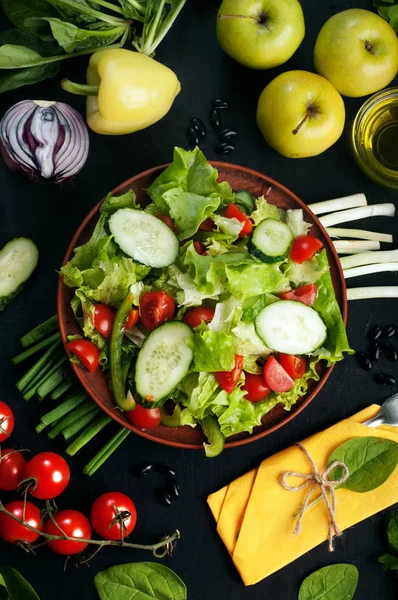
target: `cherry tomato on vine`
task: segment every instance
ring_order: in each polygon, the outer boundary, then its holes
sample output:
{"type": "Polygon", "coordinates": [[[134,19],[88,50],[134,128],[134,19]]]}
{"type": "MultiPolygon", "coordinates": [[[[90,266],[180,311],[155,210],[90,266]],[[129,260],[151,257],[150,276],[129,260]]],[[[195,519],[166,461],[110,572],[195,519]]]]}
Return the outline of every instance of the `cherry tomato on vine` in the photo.
{"type": "Polygon", "coordinates": [[[134,308],[132,309],[131,309],[126,320],[125,327],[125,329],[129,329],[133,327],[138,323],[139,319],[139,310],[138,308],[134,308]]]}
{"type": "Polygon", "coordinates": [[[160,214],[156,216],[170,227],[175,234],[177,235],[177,233],[178,233],[173,220],[170,216],[161,214],[160,214]]]}
{"type": "Polygon", "coordinates": [[[120,540],[127,537],[134,530],[137,519],[136,509],[132,500],[125,494],[118,492],[108,492],[98,497],[94,502],[91,509],[90,516],[91,523],[94,530],[101,539],[114,540],[120,540]],[[123,525],[121,528],[121,521],[123,525]]]}
{"type": "Polygon", "coordinates": [[[48,500],[56,497],[63,492],[70,480],[70,470],[68,465],[64,458],[55,453],[49,452],[43,452],[34,456],[27,464],[24,474],[24,478],[29,492],[33,497],[44,500],[48,500]]]}
{"type": "Polygon", "coordinates": [[[94,312],[94,326],[105,339],[109,339],[111,335],[112,331],[113,324],[115,316],[115,311],[110,307],[104,304],[99,303],[95,305],[94,312]]]}
{"type": "Polygon", "coordinates": [[[292,245],[290,252],[290,257],[292,261],[301,264],[312,257],[317,251],[321,249],[323,245],[321,241],[315,237],[310,235],[303,235],[295,238],[292,245]]]}
{"type": "Polygon", "coordinates": [[[194,247],[196,251],[199,255],[204,255],[206,252],[206,248],[204,244],[199,240],[195,240],[193,243],[194,247]]]}
{"type": "Polygon", "coordinates": [[[14,427],[14,416],[12,411],[10,407],[4,402],[0,401],[0,444],[8,439],[12,432],[14,427]]]}
{"type": "MultiPolygon", "coordinates": [[[[53,518],[60,528],[54,523],[49,519],[46,520],[43,531],[48,534],[53,535],[62,535],[60,529],[69,537],[80,538],[87,540],[91,539],[92,532],[90,522],[84,514],[75,510],[68,509],[57,512],[53,518]]],[[[89,542],[83,542],[71,540],[53,540],[48,543],[48,547],[54,552],[61,555],[72,555],[81,553],[87,546],[89,542]]]]}
{"type": "Polygon", "coordinates": [[[236,204],[233,203],[229,204],[224,213],[226,217],[230,219],[234,218],[244,224],[239,234],[239,238],[245,237],[251,234],[252,230],[252,224],[250,220],[244,212],[240,210],[236,204]]]}
{"type": "Polygon", "coordinates": [[[229,393],[231,393],[235,387],[236,384],[239,380],[242,372],[244,357],[240,355],[235,355],[235,365],[231,372],[219,372],[215,373],[216,379],[221,388],[229,393]]]}
{"type": "Polygon", "coordinates": [[[264,374],[265,380],[269,388],[275,392],[280,393],[288,391],[292,388],[294,384],[293,380],[275,358],[274,356],[270,356],[264,366],[264,374]]]}
{"type": "Polygon", "coordinates": [[[134,410],[125,412],[125,414],[129,421],[139,429],[149,429],[154,428],[159,426],[161,421],[161,416],[159,408],[145,408],[137,403],[134,410]]]}
{"type": "Polygon", "coordinates": [[[305,358],[292,355],[284,354],[280,353],[278,356],[278,361],[290,377],[294,379],[301,379],[306,372],[307,368],[307,361],[305,358]]]}
{"type": "Polygon", "coordinates": [[[65,348],[70,352],[76,356],[87,369],[90,372],[94,372],[97,368],[99,364],[99,351],[97,347],[90,341],[85,339],[76,339],[65,344],[65,348]]]}
{"type": "Polygon", "coordinates": [[[184,316],[184,321],[193,329],[199,326],[202,322],[206,323],[210,322],[213,318],[215,313],[214,309],[209,308],[204,306],[199,306],[191,309],[186,312],[184,316]]]}
{"type": "Polygon", "coordinates": [[[253,374],[245,372],[245,382],[241,389],[246,391],[245,399],[255,403],[262,400],[267,397],[271,390],[267,385],[263,374],[253,374]]]}
{"type": "Polygon", "coordinates": [[[317,295],[317,286],[314,282],[313,284],[308,284],[304,286],[299,287],[291,291],[282,293],[279,297],[283,300],[289,300],[298,301],[310,306],[314,303],[317,295]]]}
{"type": "Polygon", "coordinates": [[[173,319],[175,311],[175,303],[172,297],[168,295],[165,291],[160,290],[158,291],[153,291],[143,294],[140,299],[140,314],[142,323],[147,330],[151,331],[165,322],[173,319]]]}
{"type": "MultiPolygon", "coordinates": [[[[38,533],[32,531],[25,526],[19,523],[4,513],[0,513],[0,538],[9,543],[16,544],[19,542],[24,542],[30,544],[34,543],[39,537],[38,533]]],[[[24,519],[27,524],[41,532],[42,529],[40,510],[31,502],[26,502],[25,509],[24,519]]],[[[19,519],[23,519],[23,512],[24,504],[23,500],[18,500],[6,504],[4,508],[9,512],[19,519]]]]}
{"type": "Polygon", "coordinates": [[[1,449],[0,464],[0,490],[9,491],[13,491],[17,489],[23,477],[27,462],[21,453],[21,452],[11,448],[1,449]]]}

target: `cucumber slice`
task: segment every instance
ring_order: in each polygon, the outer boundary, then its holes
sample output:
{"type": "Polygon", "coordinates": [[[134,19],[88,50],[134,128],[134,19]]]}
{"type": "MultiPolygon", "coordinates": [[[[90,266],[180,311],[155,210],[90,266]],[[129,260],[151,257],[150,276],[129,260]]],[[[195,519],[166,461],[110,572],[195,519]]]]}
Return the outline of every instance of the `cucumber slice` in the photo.
{"type": "Polygon", "coordinates": [[[144,343],[138,355],[135,370],[135,384],[137,393],[143,400],[142,405],[153,407],[160,406],[168,399],[175,388],[188,372],[194,354],[185,342],[193,333],[192,329],[182,321],[170,321],[155,329],[148,337],[144,343]]]}
{"type": "Polygon", "coordinates": [[[37,247],[30,239],[24,238],[15,238],[6,244],[0,252],[0,311],[4,310],[7,305],[21,290],[24,284],[29,278],[37,265],[39,254],[37,247]]]}
{"type": "Polygon", "coordinates": [[[286,256],[294,238],[293,231],[284,223],[276,219],[269,218],[262,221],[255,227],[250,243],[250,252],[257,258],[263,262],[271,263],[283,260],[286,256]]]}
{"type": "Polygon", "coordinates": [[[240,190],[235,192],[235,196],[236,200],[235,202],[247,215],[251,215],[255,208],[255,201],[252,195],[246,190],[240,190]]]}
{"type": "Polygon", "coordinates": [[[115,241],[123,252],[138,262],[144,265],[155,268],[160,268],[169,266],[174,263],[178,255],[179,249],[179,241],[169,226],[152,214],[137,209],[125,208],[117,211],[109,218],[109,227],[115,241]]]}
{"type": "Polygon", "coordinates": [[[292,301],[279,301],[265,307],[255,319],[255,326],[257,333],[263,340],[268,348],[278,352],[294,355],[308,354],[321,347],[327,336],[327,328],[318,313],[312,308],[300,302],[292,301]]]}

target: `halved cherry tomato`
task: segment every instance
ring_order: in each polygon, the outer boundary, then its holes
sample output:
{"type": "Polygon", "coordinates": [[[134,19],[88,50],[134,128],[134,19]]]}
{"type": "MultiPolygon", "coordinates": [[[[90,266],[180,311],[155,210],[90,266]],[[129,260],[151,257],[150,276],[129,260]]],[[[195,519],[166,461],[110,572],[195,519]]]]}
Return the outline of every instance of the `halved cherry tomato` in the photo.
{"type": "MultiPolygon", "coordinates": [[[[39,534],[29,529],[5,513],[0,513],[0,538],[7,542],[14,544],[21,542],[32,544],[39,538],[39,534]]],[[[25,507],[25,512],[23,515],[24,507],[24,500],[16,500],[5,505],[5,509],[20,520],[24,519],[27,524],[40,531],[42,529],[40,509],[30,502],[26,502],[25,507]]]]}
{"type": "Polygon", "coordinates": [[[132,309],[131,309],[126,320],[125,327],[125,329],[129,329],[133,327],[138,323],[139,319],[139,310],[138,308],[134,308],[132,309]]]}
{"type": "Polygon", "coordinates": [[[213,231],[216,227],[214,222],[209,218],[208,218],[200,224],[198,229],[204,231],[209,231],[207,232],[213,231]]]}
{"type": "Polygon", "coordinates": [[[7,448],[5,449],[1,449],[0,464],[0,490],[13,491],[17,489],[23,477],[27,462],[21,453],[15,449],[11,448],[7,448]]]}
{"type": "Polygon", "coordinates": [[[155,292],[148,292],[142,295],[140,299],[140,312],[141,320],[145,328],[151,331],[165,322],[173,319],[175,311],[175,303],[172,297],[168,295],[165,291],[160,290],[155,292]]]}
{"type": "Polygon", "coordinates": [[[247,392],[244,398],[254,403],[262,400],[267,397],[271,390],[267,385],[263,374],[253,374],[245,372],[245,382],[242,388],[247,392]]]}
{"type": "Polygon", "coordinates": [[[290,256],[291,260],[299,264],[301,264],[312,257],[317,251],[321,249],[323,245],[321,241],[315,237],[310,235],[303,235],[295,238],[292,245],[290,252],[290,256]]]}
{"type": "Polygon", "coordinates": [[[202,242],[198,240],[195,240],[193,243],[194,247],[196,251],[199,255],[204,255],[206,251],[206,248],[202,242]]]}
{"type": "Polygon", "coordinates": [[[306,373],[307,367],[307,361],[305,358],[292,355],[284,354],[280,353],[278,356],[278,360],[280,364],[291,378],[296,379],[300,379],[306,373]]]}
{"type": "Polygon", "coordinates": [[[114,320],[115,316],[115,311],[110,307],[104,304],[99,303],[95,305],[94,316],[94,326],[105,339],[109,339],[111,335],[114,320]]]}
{"type": "Polygon", "coordinates": [[[31,495],[37,499],[48,500],[55,498],[64,491],[68,484],[70,479],[70,470],[68,464],[62,456],[52,452],[41,452],[33,457],[27,464],[24,474],[24,484],[28,485],[28,490],[31,495]]]}
{"type": "MultiPolygon", "coordinates": [[[[44,532],[53,535],[62,535],[60,529],[69,537],[79,538],[87,540],[91,539],[91,526],[89,521],[84,514],[75,510],[67,509],[58,512],[54,516],[55,523],[49,519],[44,523],[44,532]],[[55,525],[58,524],[59,528],[55,525]]],[[[53,540],[48,543],[48,547],[54,552],[61,555],[72,555],[80,553],[87,547],[88,542],[83,542],[71,540],[53,540]]]]}
{"type": "Polygon", "coordinates": [[[239,380],[242,372],[244,357],[240,355],[235,355],[235,365],[231,372],[219,372],[215,373],[216,380],[221,388],[229,393],[231,393],[234,389],[236,384],[239,380]]]}
{"type": "Polygon", "coordinates": [[[275,358],[274,356],[270,356],[265,364],[264,369],[264,374],[265,380],[269,388],[275,392],[279,393],[288,391],[292,388],[294,384],[293,380],[275,358]]]}
{"type": "Polygon", "coordinates": [[[109,492],[103,494],[96,499],[91,507],[90,518],[93,528],[101,539],[114,540],[118,540],[125,539],[134,529],[137,519],[137,515],[135,506],[132,500],[125,494],[118,492],[109,492]]]}
{"type": "Polygon", "coordinates": [[[0,401],[0,443],[8,439],[12,432],[14,427],[14,416],[12,411],[10,407],[4,402],[0,401]]]}
{"type": "Polygon", "coordinates": [[[252,224],[250,220],[244,212],[242,212],[236,204],[230,203],[224,213],[226,217],[230,219],[234,218],[243,223],[243,227],[239,234],[239,238],[245,237],[251,234],[252,230],[252,224]]]}
{"type": "Polygon", "coordinates": [[[147,409],[143,407],[137,403],[134,410],[125,412],[125,414],[129,421],[139,429],[149,429],[154,428],[159,426],[161,421],[161,416],[159,408],[147,409]]]}
{"type": "Polygon", "coordinates": [[[178,233],[173,220],[170,216],[166,215],[159,214],[157,217],[170,227],[175,234],[177,235],[177,233],[178,233]]]}
{"type": "Polygon", "coordinates": [[[184,321],[193,329],[199,326],[202,322],[207,323],[213,319],[215,312],[213,309],[204,306],[200,306],[191,309],[186,312],[184,316],[184,321]]]}
{"type": "Polygon", "coordinates": [[[84,339],[79,339],[71,341],[65,344],[65,348],[70,352],[76,356],[87,369],[90,372],[94,372],[97,368],[99,364],[99,350],[93,343],[88,340],[84,339]]]}
{"type": "Polygon", "coordinates": [[[317,295],[317,286],[315,283],[299,287],[291,291],[282,293],[279,297],[283,300],[289,300],[298,301],[310,306],[314,303],[317,295]]]}

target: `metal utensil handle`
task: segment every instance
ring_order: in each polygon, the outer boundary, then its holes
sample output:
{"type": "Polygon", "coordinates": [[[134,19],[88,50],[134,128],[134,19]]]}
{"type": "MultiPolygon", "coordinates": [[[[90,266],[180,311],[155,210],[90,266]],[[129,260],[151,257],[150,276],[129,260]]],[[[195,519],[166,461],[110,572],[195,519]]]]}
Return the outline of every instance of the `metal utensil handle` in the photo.
{"type": "Polygon", "coordinates": [[[385,420],[382,409],[381,411],[380,409],[379,413],[372,418],[368,420],[363,423],[362,424],[369,427],[374,428],[385,423],[385,420]]]}

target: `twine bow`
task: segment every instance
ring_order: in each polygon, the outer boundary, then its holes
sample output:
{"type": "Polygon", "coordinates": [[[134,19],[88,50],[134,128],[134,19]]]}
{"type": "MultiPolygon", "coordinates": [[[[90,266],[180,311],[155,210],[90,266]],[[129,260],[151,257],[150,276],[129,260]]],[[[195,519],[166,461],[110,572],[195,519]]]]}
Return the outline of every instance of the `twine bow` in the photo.
{"type": "Polygon", "coordinates": [[[339,461],[336,461],[327,466],[324,471],[320,473],[313,459],[305,447],[300,443],[296,441],[296,445],[300,448],[307,458],[311,465],[313,472],[309,474],[300,473],[291,471],[283,472],[280,478],[280,483],[284,489],[291,492],[295,492],[303,489],[309,487],[303,503],[297,515],[297,522],[293,533],[296,534],[300,533],[303,518],[306,512],[309,508],[309,503],[311,496],[319,486],[329,515],[329,530],[328,535],[330,552],[334,551],[333,541],[335,536],[341,536],[341,532],[336,521],[336,499],[335,488],[346,481],[349,476],[349,470],[345,464],[339,461]],[[334,480],[329,478],[330,473],[337,467],[343,468],[343,474],[341,478],[334,480]],[[295,486],[290,485],[288,481],[288,477],[298,477],[305,480],[302,484],[295,486]]]}

